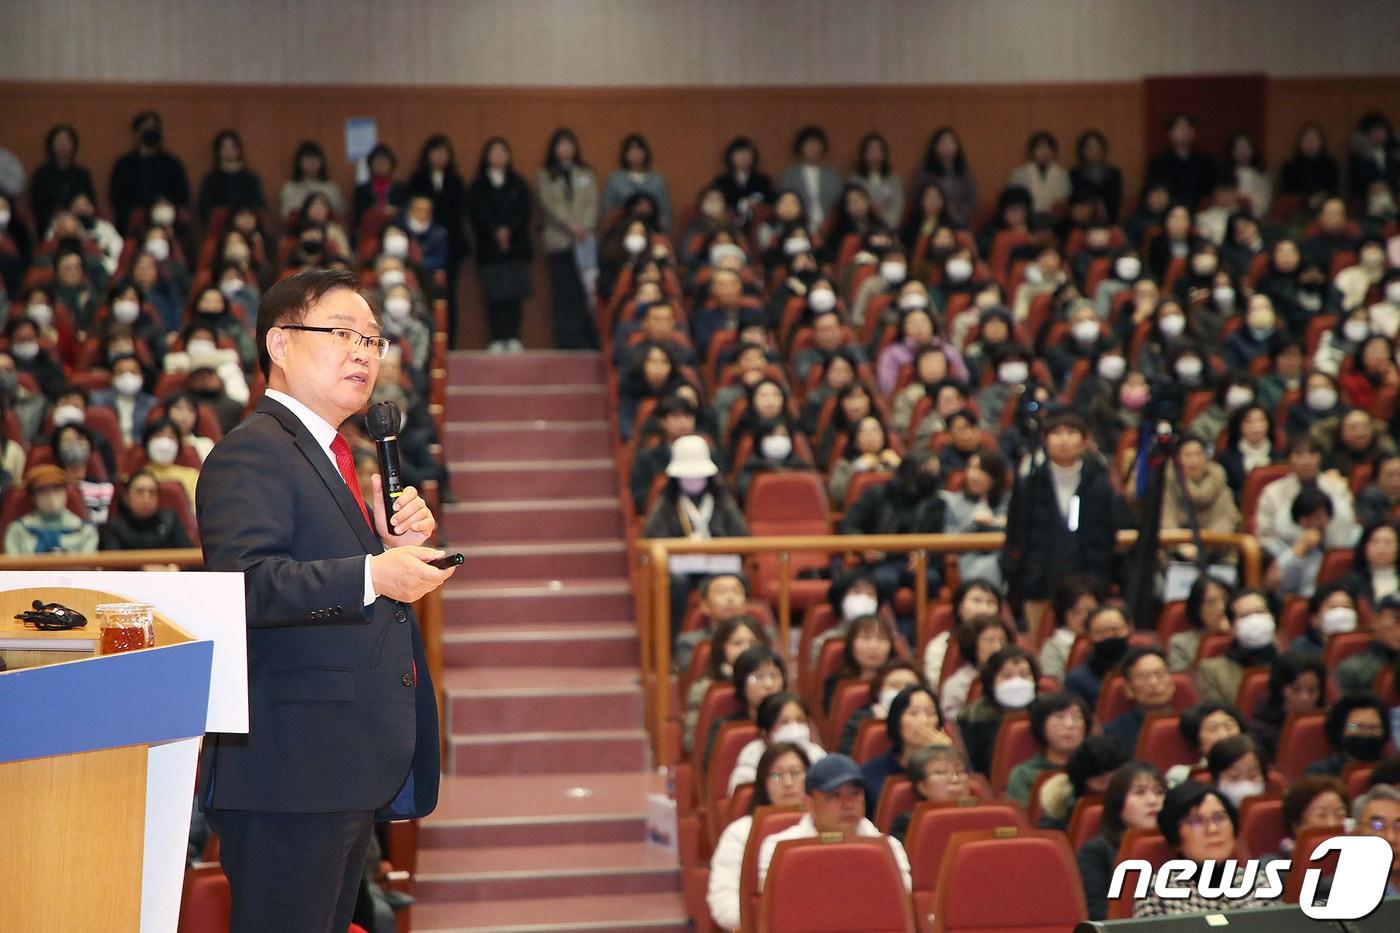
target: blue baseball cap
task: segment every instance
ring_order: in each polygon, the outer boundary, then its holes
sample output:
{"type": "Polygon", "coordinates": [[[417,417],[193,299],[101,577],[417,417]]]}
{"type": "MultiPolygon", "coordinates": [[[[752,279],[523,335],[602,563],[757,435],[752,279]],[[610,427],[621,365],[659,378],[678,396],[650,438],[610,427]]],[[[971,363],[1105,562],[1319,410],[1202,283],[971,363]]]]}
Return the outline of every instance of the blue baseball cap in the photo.
{"type": "Polygon", "coordinates": [[[832,793],[846,784],[855,783],[863,785],[863,778],[859,767],[854,760],[846,755],[837,753],[826,756],[808,769],[805,782],[805,789],[808,794],[813,792],[832,793]]]}

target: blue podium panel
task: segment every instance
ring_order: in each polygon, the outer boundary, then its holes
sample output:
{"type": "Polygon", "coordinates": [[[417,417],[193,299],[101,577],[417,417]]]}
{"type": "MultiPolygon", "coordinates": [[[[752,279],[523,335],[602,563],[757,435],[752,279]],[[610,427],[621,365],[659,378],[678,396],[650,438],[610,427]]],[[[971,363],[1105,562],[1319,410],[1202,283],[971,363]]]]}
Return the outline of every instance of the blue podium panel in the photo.
{"type": "Polygon", "coordinates": [[[140,744],[146,745],[203,735],[206,727],[213,648],[211,641],[196,641],[0,673],[0,763],[140,744]]]}

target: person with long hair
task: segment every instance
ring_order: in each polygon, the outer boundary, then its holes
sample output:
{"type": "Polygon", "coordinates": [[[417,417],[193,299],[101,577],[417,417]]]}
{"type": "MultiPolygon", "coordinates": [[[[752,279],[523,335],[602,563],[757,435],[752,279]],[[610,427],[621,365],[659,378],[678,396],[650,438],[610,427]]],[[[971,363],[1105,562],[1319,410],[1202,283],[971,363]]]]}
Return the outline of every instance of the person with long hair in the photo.
{"type": "Polygon", "coordinates": [[[303,140],[294,151],[290,178],[282,187],[280,197],[281,214],[284,219],[290,219],[295,212],[302,210],[310,194],[319,193],[326,198],[333,214],[344,221],[346,204],[339,185],[329,177],[326,155],[320,143],[313,140],[303,140]]]}
{"type": "Polygon", "coordinates": [[[458,168],[451,140],[444,133],[434,133],[426,139],[420,151],[416,167],[408,181],[409,196],[424,196],[432,200],[431,222],[442,227],[447,232],[446,295],[449,306],[449,345],[454,344],[458,326],[458,306],[457,287],[459,271],[470,250],[466,234],[466,184],[458,168]]]}
{"type": "Polygon", "coordinates": [[[68,207],[76,195],[85,194],[95,205],[97,194],[90,171],[76,161],[79,139],[76,129],[70,124],[62,123],[53,126],[46,135],[44,144],[45,160],[35,171],[30,183],[30,203],[37,232],[42,236],[47,229],[54,213],[68,207]]]}
{"type": "Polygon", "coordinates": [[[1114,771],[1103,794],[1102,832],[1083,845],[1076,855],[1089,913],[1087,919],[1099,921],[1107,918],[1107,895],[1123,835],[1130,829],[1157,830],[1156,819],[1165,798],[1166,784],[1160,772],[1147,762],[1131,761],[1114,771]]]}
{"type": "Polygon", "coordinates": [[[202,223],[208,225],[213,209],[224,208],[230,212],[245,207],[261,209],[267,205],[259,176],[247,166],[241,137],[235,130],[225,129],[216,134],[213,140],[213,165],[202,181],[196,207],[196,213],[202,223]]]}
{"type": "Polygon", "coordinates": [[[869,196],[875,211],[887,227],[893,228],[900,223],[903,216],[904,198],[903,184],[893,171],[890,158],[889,145],[884,136],[876,132],[869,132],[861,139],[857,147],[856,164],[848,180],[862,186],[869,196]]]}
{"type": "Polygon", "coordinates": [[[608,176],[603,193],[602,210],[607,214],[620,210],[640,194],[648,195],[656,206],[655,223],[658,230],[669,236],[673,217],[670,196],[665,176],[653,168],[653,152],[644,134],[633,132],[624,137],[619,150],[619,167],[608,176]]]}
{"type": "Polygon", "coordinates": [[[951,126],[943,126],[935,130],[930,136],[921,169],[913,181],[916,188],[929,181],[938,185],[944,196],[949,220],[955,227],[966,228],[971,225],[977,206],[977,186],[958,135],[951,126]]]}
{"type": "Polygon", "coordinates": [[[381,142],[375,145],[366,156],[365,163],[368,169],[368,178],[355,187],[353,195],[353,217],[354,231],[358,234],[365,215],[372,210],[395,214],[407,205],[408,189],[404,183],[396,179],[397,157],[390,147],[381,142]]]}
{"type": "Polygon", "coordinates": [[[568,127],[561,127],[551,135],[537,182],[543,225],[542,242],[548,258],[553,298],[552,305],[555,344],[557,349],[585,349],[596,347],[598,338],[591,311],[593,301],[590,283],[597,273],[596,229],[599,218],[599,192],[595,173],[583,159],[577,136],[568,127]]]}
{"type": "Polygon", "coordinates": [[[1075,148],[1077,160],[1075,167],[1070,170],[1072,198],[1093,198],[1102,206],[1103,214],[1109,223],[1116,223],[1119,217],[1122,203],[1122,173],[1117,167],[1107,162],[1108,142],[1103,133],[1096,129],[1088,129],[1079,136],[1075,148]]]}
{"type": "Polygon", "coordinates": [[[1337,161],[1328,150],[1325,129],[1317,121],[1308,121],[1301,125],[1295,138],[1293,155],[1282,167],[1279,186],[1280,194],[1300,196],[1304,210],[1313,211],[1325,200],[1340,193],[1340,169],[1337,161]]]}
{"type": "Polygon", "coordinates": [[[709,639],[710,649],[707,661],[699,674],[689,685],[682,731],[683,749],[688,753],[694,748],[695,734],[704,697],[712,685],[728,681],[732,676],[733,664],[740,654],[754,645],[768,645],[772,642],[767,628],[751,615],[740,614],[716,622],[709,639]]]}
{"type": "Polygon", "coordinates": [[[511,149],[507,140],[500,136],[490,138],[483,144],[475,174],[466,194],[467,214],[476,240],[476,255],[483,294],[487,307],[490,349],[496,352],[521,350],[522,301],[531,294],[529,263],[532,257],[530,233],[531,213],[530,193],[526,181],[513,167],[511,149]]]}

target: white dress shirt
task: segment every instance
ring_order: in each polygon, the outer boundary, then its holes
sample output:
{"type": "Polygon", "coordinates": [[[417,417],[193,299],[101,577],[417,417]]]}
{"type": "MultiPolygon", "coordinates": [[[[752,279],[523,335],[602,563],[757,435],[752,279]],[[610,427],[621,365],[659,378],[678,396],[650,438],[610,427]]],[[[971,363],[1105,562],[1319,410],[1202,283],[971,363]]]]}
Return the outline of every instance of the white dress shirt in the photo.
{"type": "MultiPolygon", "coordinates": [[[[299,419],[325,453],[338,476],[339,466],[335,455],[331,448],[338,434],[337,429],[331,425],[304,404],[286,393],[268,387],[263,394],[284,406],[299,419]]],[[[364,569],[363,606],[369,606],[376,600],[377,594],[373,585],[369,561],[372,555],[366,555],[364,569]]]]}

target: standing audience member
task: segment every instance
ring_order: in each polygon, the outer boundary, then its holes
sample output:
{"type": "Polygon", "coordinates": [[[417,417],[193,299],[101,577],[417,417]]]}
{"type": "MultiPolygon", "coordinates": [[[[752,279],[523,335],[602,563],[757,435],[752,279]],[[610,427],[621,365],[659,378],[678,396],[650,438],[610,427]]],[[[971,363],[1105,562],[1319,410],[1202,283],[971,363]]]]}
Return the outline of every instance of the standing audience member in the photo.
{"type": "Polygon", "coordinates": [[[779,188],[797,191],[801,197],[811,229],[820,230],[834,208],[842,190],[841,177],[835,168],[825,162],[829,146],[825,131],[820,127],[808,124],[797,131],[791,148],[796,161],[784,169],[779,178],[779,188]]]}
{"type": "Polygon", "coordinates": [[[91,174],[87,168],[76,162],[79,141],[77,132],[70,124],[58,124],[50,129],[45,140],[45,162],[35,170],[30,187],[30,202],[37,235],[42,237],[48,229],[55,213],[70,206],[77,195],[84,195],[95,205],[97,195],[91,174]]]}
{"type": "Polygon", "coordinates": [[[224,209],[226,218],[242,208],[262,209],[267,206],[260,177],[247,166],[241,137],[236,131],[225,129],[216,134],[213,141],[213,165],[202,181],[196,206],[196,214],[201,223],[207,227],[215,210],[224,209]]]}
{"type": "Polygon", "coordinates": [[[669,236],[672,228],[672,208],[665,176],[653,169],[651,147],[644,135],[632,132],[623,139],[619,157],[619,168],[608,175],[603,194],[602,209],[606,215],[620,210],[638,195],[649,196],[656,206],[655,221],[661,232],[669,236]]]}
{"type": "MultiPolygon", "coordinates": [[[[446,277],[446,295],[449,305],[449,345],[454,344],[458,326],[458,279],[461,266],[470,251],[466,233],[467,191],[466,184],[458,168],[450,139],[443,133],[434,133],[423,143],[417,166],[408,181],[409,196],[425,196],[432,201],[431,222],[445,231],[447,244],[446,257],[442,267],[446,277]]],[[[410,230],[416,236],[423,236],[417,230],[410,230]]]]}
{"type": "Polygon", "coordinates": [[[397,158],[392,149],[384,143],[378,143],[370,151],[365,159],[369,178],[355,187],[353,194],[353,214],[354,232],[358,234],[367,215],[374,212],[386,217],[396,214],[407,204],[408,188],[394,177],[397,165],[397,158]]]}
{"type": "Polygon", "coordinates": [[[524,347],[520,341],[522,301],[532,293],[529,266],[532,255],[530,236],[531,210],[530,195],[526,181],[514,170],[509,143],[503,137],[493,137],[484,144],[475,176],[466,194],[466,207],[476,241],[477,259],[483,294],[487,307],[491,351],[520,351],[524,347]]]}
{"type": "Polygon", "coordinates": [[[291,176],[281,189],[280,198],[281,214],[284,220],[290,220],[294,214],[303,211],[309,197],[315,193],[325,198],[333,215],[343,222],[346,218],[346,203],[339,185],[329,177],[327,161],[324,150],[319,143],[313,140],[306,140],[299,144],[294,154],[291,176]]]}
{"type": "Polygon", "coordinates": [[[119,231],[125,236],[136,232],[130,228],[133,215],[137,210],[149,210],[148,222],[168,227],[176,224],[178,211],[190,207],[190,187],[183,161],[164,149],[163,121],[156,111],[144,111],[136,116],[131,123],[131,130],[135,138],[135,148],[116,160],[110,177],[109,202],[119,231]],[[159,201],[167,205],[159,210],[153,210],[159,201]]]}
{"type": "Polygon", "coordinates": [[[597,276],[596,228],[598,223],[599,195],[595,173],[583,160],[577,138],[571,129],[561,127],[552,134],[538,180],[538,193],[543,222],[542,243],[548,258],[553,298],[552,306],[555,346],[561,349],[586,349],[597,346],[597,336],[591,310],[591,280],[597,276]]]}

